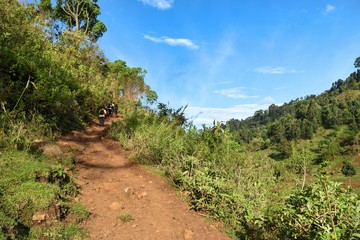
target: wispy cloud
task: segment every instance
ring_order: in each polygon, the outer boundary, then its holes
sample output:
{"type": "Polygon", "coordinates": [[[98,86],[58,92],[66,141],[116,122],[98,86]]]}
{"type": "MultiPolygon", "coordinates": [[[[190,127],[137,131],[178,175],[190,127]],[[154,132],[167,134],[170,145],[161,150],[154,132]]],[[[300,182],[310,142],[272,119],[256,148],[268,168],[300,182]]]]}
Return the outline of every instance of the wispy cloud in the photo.
{"type": "Polygon", "coordinates": [[[223,82],[219,82],[214,85],[222,85],[234,83],[236,81],[221,81],[223,82]]]}
{"type": "Polygon", "coordinates": [[[144,35],[144,38],[157,43],[163,43],[172,46],[183,46],[187,48],[195,50],[200,48],[199,47],[199,46],[194,43],[193,42],[192,40],[184,38],[175,38],[163,37],[159,38],[150,36],[148,35],[144,35]]]}
{"type": "Polygon", "coordinates": [[[188,107],[184,113],[189,117],[189,120],[193,121],[194,125],[199,126],[203,124],[208,125],[212,125],[213,121],[226,121],[232,119],[232,118],[237,119],[244,119],[253,115],[256,111],[261,109],[266,110],[269,106],[269,104],[242,104],[231,107],[227,108],[212,108],[192,107],[188,107]]]}
{"type": "Polygon", "coordinates": [[[270,96],[266,97],[262,100],[265,102],[274,102],[274,99],[270,96]]]}
{"type": "Polygon", "coordinates": [[[163,10],[169,9],[173,6],[174,0],[138,0],[140,1],[147,5],[149,5],[156,8],[163,10]]]}
{"type": "Polygon", "coordinates": [[[246,89],[243,87],[235,87],[237,88],[232,88],[226,89],[216,90],[212,92],[217,93],[225,96],[229,98],[240,99],[257,98],[259,98],[259,96],[251,96],[243,94],[243,90],[241,89],[246,89]]]}
{"type": "Polygon", "coordinates": [[[290,73],[294,73],[299,72],[294,69],[291,69],[283,67],[273,67],[266,66],[262,67],[259,67],[254,69],[254,71],[259,72],[265,74],[281,74],[290,73]]]}
{"type": "Polygon", "coordinates": [[[325,14],[327,14],[333,12],[335,10],[335,6],[328,4],[326,6],[325,14]]]}

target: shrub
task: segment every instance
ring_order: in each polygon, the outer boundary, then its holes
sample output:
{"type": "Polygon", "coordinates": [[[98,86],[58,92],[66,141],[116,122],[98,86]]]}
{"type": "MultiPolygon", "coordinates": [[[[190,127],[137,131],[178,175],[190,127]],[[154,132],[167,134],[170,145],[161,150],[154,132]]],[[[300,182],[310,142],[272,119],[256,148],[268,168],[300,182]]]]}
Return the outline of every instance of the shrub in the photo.
{"type": "Polygon", "coordinates": [[[339,183],[330,182],[320,177],[316,183],[306,186],[304,190],[295,192],[286,198],[284,207],[277,211],[269,215],[272,223],[272,228],[279,239],[355,239],[360,237],[360,202],[356,194],[349,190],[345,190],[341,188],[339,183]]]}

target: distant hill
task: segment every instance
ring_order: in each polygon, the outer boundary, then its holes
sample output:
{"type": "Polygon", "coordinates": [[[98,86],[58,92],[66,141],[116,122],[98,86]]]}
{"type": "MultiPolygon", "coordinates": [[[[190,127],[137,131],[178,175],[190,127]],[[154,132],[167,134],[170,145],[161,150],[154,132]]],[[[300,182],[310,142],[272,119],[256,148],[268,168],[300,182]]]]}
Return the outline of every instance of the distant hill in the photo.
{"type": "Polygon", "coordinates": [[[233,135],[237,142],[248,145],[253,150],[258,150],[271,148],[277,151],[283,159],[287,157],[291,154],[290,141],[298,142],[302,140],[313,140],[322,136],[322,141],[330,138],[324,133],[331,133],[337,142],[342,151],[356,151],[358,147],[360,137],[359,133],[360,125],[360,69],[353,73],[345,80],[340,79],[333,83],[330,89],[319,95],[311,95],[293,100],[281,106],[273,104],[266,110],[259,110],[252,116],[244,120],[232,119],[226,122],[226,126],[233,135]]]}

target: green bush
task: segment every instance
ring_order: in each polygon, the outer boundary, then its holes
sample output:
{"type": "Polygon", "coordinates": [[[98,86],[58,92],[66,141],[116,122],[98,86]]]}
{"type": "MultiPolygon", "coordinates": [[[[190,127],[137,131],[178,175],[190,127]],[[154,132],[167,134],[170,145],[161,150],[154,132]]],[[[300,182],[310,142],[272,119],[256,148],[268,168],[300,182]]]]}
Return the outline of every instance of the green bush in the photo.
{"type": "Polygon", "coordinates": [[[280,239],[356,239],[360,238],[360,202],[357,195],[350,190],[342,189],[339,183],[332,182],[319,178],[315,184],[307,185],[303,191],[297,191],[286,198],[284,207],[270,214],[269,217],[271,224],[267,225],[272,227],[276,236],[280,239]]]}
{"type": "MultiPolygon", "coordinates": [[[[57,161],[40,154],[33,155],[23,151],[8,150],[4,152],[0,152],[0,169],[2,170],[0,180],[0,221],[1,233],[5,236],[11,239],[24,239],[29,237],[37,229],[33,229],[33,224],[32,217],[39,213],[47,215],[47,221],[55,221],[63,217],[64,211],[61,202],[65,200],[71,190],[77,192],[77,188],[71,177],[63,171],[64,167],[59,165],[57,161]]],[[[29,238],[32,239],[45,239],[41,238],[29,238]]],[[[48,231],[52,231],[51,226],[48,231]]],[[[45,231],[43,228],[40,232],[45,231]]]]}
{"type": "Polygon", "coordinates": [[[90,214],[90,213],[87,208],[83,205],[79,203],[71,203],[69,209],[69,213],[71,213],[74,217],[76,222],[78,222],[78,223],[86,219],[90,214]]]}

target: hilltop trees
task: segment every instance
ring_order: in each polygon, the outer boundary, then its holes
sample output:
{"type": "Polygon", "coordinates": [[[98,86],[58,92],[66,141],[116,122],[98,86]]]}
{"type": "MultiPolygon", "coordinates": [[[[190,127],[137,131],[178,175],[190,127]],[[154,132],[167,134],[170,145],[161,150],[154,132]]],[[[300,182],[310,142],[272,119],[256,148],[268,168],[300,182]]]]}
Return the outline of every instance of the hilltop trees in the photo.
{"type": "Polygon", "coordinates": [[[135,99],[151,89],[143,82],[146,71],[140,68],[130,68],[122,61],[109,62],[93,40],[101,36],[95,29],[100,9],[95,1],[86,0],[58,1],[53,12],[50,0],[41,0],[38,5],[34,4],[22,4],[16,0],[0,1],[0,14],[2,18],[0,25],[0,93],[1,113],[7,113],[1,115],[0,124],[1,132],[6,134],[12,131],[7,123],[9,119],[17,119],[19,113],[25,124],[35,119],[47,122],[44,126],[52,130],[60,130],[64,132],[83,126],[84,122],[90,119],[91,113],[95,112],[100,105],[118,98],[120,89],[122,89],[125,97],[135,99]],[[57,35],[52,32],[53,23],[57,21],[57,17],[62,20],[73,34],[65,34],[57,35]]]}
{"type": "Polygon", "coordinates": [[[356,59],[354,63],[355,68],[360,68],[360,57],[356,58],[356,59]]]}
{"type": "Polygon", "coordinates": [[[96,18],[100,15],[100,7],[97,3],[97,0],[57,0],[56,5],[54,9],[54,16],[58,19],[65,24],[68,31],[81,31],[95,41],[102,36],[107,29],[104,23],[96,18]]]}
{"type": "Polygon", "coordinates": [[[108,64],[109,70],[109,76],[113,81],[114,84],[112,88],[112,93],[114,96],[119,94],[125,98],[130,99],[135,99],[142,95],[146,93],[150,90],[149,86],[145,84],[144,78],[147,71],[139,67],[132,68],[127,66],[125,61],[121,60],[116,60],[108,64]]]}
{"type": "MultiPolygon", "coordinates": [[[[258,110],[253,116],[243,120],[230,119],[227,123],[229,129],[233,134],[237,141],[247,143],[251,142],[254,137],[261,136],[270,139],[273,145],[284,145],[287,141],[306,139],[310,139],[318,132],[320,128],[331,129],[346,125],[352,131],[357,131],[360,127],[359,115],[360,89],[360,71],[352,73],[346,80],[339,79],[333,83],[331,89],[318,96],[312,95],[299,100],[299,99],[292,101],[281,106],[270,105],[268,110],[258,110]],[[264,136],[264,130],[267,134],[264,136]]],[[[360,67],[360,58],[356,58],[355,67],[360,67]]]]}

